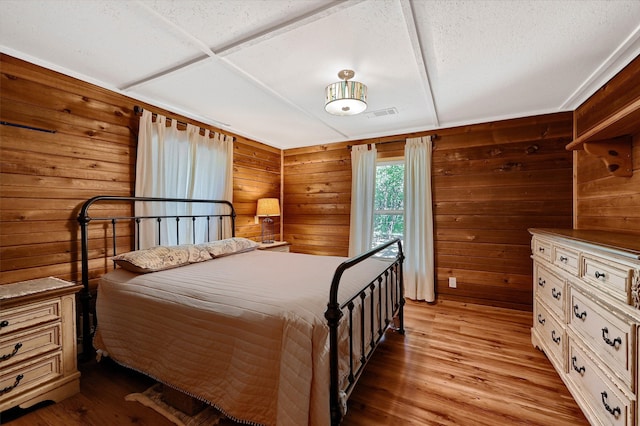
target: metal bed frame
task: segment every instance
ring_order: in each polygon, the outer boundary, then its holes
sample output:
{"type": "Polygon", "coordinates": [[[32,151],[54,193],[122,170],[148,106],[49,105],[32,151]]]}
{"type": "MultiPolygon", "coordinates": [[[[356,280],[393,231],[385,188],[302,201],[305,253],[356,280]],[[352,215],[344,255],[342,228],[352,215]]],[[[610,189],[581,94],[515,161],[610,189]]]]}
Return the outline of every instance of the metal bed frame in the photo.
{"type": "MultiPolygon", "coordinates": [[[[395,239],[345,261],[336,268],[328,296],[327,308],[324,314],[329,328],[330,348],[329,356],[330,372],[330,399],[331,425],[339,425],[344,414],[342,401],[349,396],[368,361],[388,328],[393,326],[393,318],[397,316],[399,322],[396,331],[404,335],[404,324],[403,309],[404,305],[403,264],[404,257],[400,239],[395,239]],[[337,300],[341,277],[345,271],[361,262],[382,252],[393,245],[397,245],[397,256],[389,260],[389,265],[381,274],[365,285],[354,295],[343,301],[337,300]],[[348,322],[349,333],[349,368],[346,387],[340,389],[339,355],[338,348],[340,323],[345,315],[348,322]],[[361,312],[367,312],[363,307],[368,295],[370,302],[369,316],[361,315],[359,321],[354,321],[354,311],[358,306],[362,306],[361,312]],[[357,326],[362,337],[359,348],[354,348],[353,333],[357,326]],[[385,310],[379,302],[376,321],[374,300],[376,295],[379,301],[385,300],[385,310]],[[371,338],[366,343],[364,338],[366,326],[370,326],[371,338]],[[354,366],[354,356],[360,360],[359,366],[354,366]]],[[[175,220],[177,244],[180,244],[179,224],[181,220],[191,220],[194,224],[198,220],[206,220],[208,226],[215,217],[219,220],[219,231],[217,239],[222,239],[223,220],[230,220],[231,236],[235,236],[235,223],[236,213],[233,204],[224,200],[210,200],[143,197],[96,196],[83,203],[77,219],[81,229],[81,260],[83,289],[80,294],[80,300],[82,305],[83,349],[82,355],[84,359],[90,358],[93,353],[92,339],[93,335],[92,328],[96,326],[98,320],[94,314],[92,324],[89,313],[94,313],[91,304],[92,297],[89,285],[89,225],[96,222],[111,225],[112,256],[117,254],[116,233],[116,224],[126,222],[133,226],[133,240],[129,246],[139,248],[140,225],[142,220],[154,219],[157,223],[157,241],[161,242],[161,225],[163,220],[175,220]],[[122,216],[100,216],[92,217],[89,212],[91,207],[100,204],[114,205],[118,203],[128,205],[133,209],[136,202],[155,202],[181,204],[208,204],[212,206],[226,206],[226,213],[149,216],[126,215],[122,216]]],[[[195,230],[190,242],[196,242],[195,230]]],[[[211,239],[207,225],[207,241],[211,239]]]]}

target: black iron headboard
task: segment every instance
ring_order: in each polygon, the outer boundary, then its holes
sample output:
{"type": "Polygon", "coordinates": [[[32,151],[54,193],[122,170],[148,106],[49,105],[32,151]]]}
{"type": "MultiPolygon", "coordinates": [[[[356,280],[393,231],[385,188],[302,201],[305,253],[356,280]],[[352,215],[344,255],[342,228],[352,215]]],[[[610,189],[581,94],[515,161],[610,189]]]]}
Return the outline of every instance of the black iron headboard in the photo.
{"type": "MultiPolygon", "coordinates": [[[[126,222],[131,223],[134,228],[134,239],[129,246],[134,247],[134,240],[138,250],[140,246],[140,235],[141,221],[151,219],[156,220],[157,243],[160,245],[162,238],[161,232],[163,220],[175,220],[176,238],[177,244],[180,244],[179,222],[185,219],[195,222],[197,220],[205,220],[207,224],[207,231],[206,240],[211,241],[212,237],[209,232],[211,219],[217,218],[219,222],[217,239],[223,239],[223,222],[226,217],[230,222],[231,237],[235,237],[235,224],[236,212],[231,202],[224,200],[214,200],[144,197],[96,196],[83,203],[78,217],[81,233],[81,276],[83,288],[80,294],[80,299],[82,307],[82,338],[83,348],[82,355],[83,359],[88,359],[92,353],[92,325],[89,313],[92,312],[91,303],[92,296],[89,287],[89,223],[99,222],[111,224],[111,238],[113,246],[113,255],[117,255],[116,224],[126,222]],[[212,213],[156,215],[135,216],[134,205],[139,202],[149,202],[172,203],[176,205],[211,205],[212,213]],[[100,216],[92,217],[89,212],[91,207],[99,204],[122,204],[131,206],[132,215],[108,216],[100,216]],[[214,212],[218,206],[225,206],[224,212],[214,212]]],[[[193,226],[192,242],[196,241],[195,226],[193,226]]]]}

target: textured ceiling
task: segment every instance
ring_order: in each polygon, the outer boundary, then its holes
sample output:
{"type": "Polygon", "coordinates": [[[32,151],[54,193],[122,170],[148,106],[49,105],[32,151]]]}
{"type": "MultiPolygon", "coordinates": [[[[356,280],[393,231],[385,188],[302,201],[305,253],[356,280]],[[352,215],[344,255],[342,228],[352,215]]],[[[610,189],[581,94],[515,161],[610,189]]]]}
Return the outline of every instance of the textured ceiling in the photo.
{"type": "Polygon", "coordinates": [[[640,1],[565,1],[356,0],[340,1],[314,0],[140,0],[0,0],[0,51],[12,55],[279,148],[289,148],[441,128],[574,109],[640,53],[640,1]],[[337,73],[346,67],[356,71],[355,79],[368,85],[368,108],[361,116],[333,117],[324,111],[324,87],[338,80],[337,73]]]}

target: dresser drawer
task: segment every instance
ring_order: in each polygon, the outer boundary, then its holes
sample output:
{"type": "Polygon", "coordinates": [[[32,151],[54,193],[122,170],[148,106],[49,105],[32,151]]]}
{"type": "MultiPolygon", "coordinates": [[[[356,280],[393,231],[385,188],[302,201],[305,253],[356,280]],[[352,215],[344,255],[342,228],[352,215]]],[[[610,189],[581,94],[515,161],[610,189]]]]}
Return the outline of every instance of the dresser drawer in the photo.
{"type": "Polygon", "coordinates": [[[34,329],[1,337],[0,340],[0,367],[4,369],[9,366],[29,358],[60,349],[61,345],[60,337],[61,333],[61,325],[58,321],[57,323],[48,324],[34,329]]]}
{"type": "Polygon", "coordinates": [[[570,273],[575,276],[578,276],[579,266],[580,265],[579,261],[580,257],[579,252],[575,251],[563,246],[555,246],[553,261],[554,264],[560,268],[570,273]]]}
{"type": "Polygon", "coordinates": [[[57,378],[61,376],[61,362],[62,352],[59,351],[30,362],[20,363],[13,368],[7,369],[0,375],[0,389],[7,390],[0,397],[0,403],[6,400],[57,378]]]}
{"type": "Polygon", "coordinates": [[[633,334],[635,330],[635,325],[615,316],[604,307],[574,289],[571,294],[571,310],[569,322],[571,326],[606,364],[631,390],[634,386],[632,361],[633,357],[633,334]]]}
{"type": "Polygon", "coordinates": [[[551,262],[552,256],[552,246],[550,242],[546,240],[538,238],[534,238],[533,241],[532,251],[534,256],[541,258],[547,262],[551,262]]]}
{"type": "Polygon", "coordinates": [[[569,341],[569,379],[589,401],[589,406],[601,423],[605,425],[611,425],[630,426],[634,424],[633,416],[634,404],[631,399],[620,390],[594,362],[576,342],[569,341]]]}
{"type": "Polygon", "coordinates": [[[0,335],[3,335],[47,322],[54,321],[60,318],[60,303],[59,299],[52,299],[42,302],[25,305],[0,311],[0,335]]]}
{"type": "Polygon", "coordinates": [[[565,358],[566,334],[564,329],[560,324],[537,299],[534,303],[534,328],[539,336],[544,346],[545,352],[559,371],[565,371],[565,358]]]}
{"type": "Polygon", "coordinates": [[[585,255],[583,259],[583,271],[582,278],[588,282],[626,303],[630,303],[630,294],[631,280],[633,273],[633,269],[629,266],[610,261],[606,261],[585,255]]]}
{"type": "Polygon", "coordinates": [[[536,264],[534,280],[536,284],[536,291],[537,297],[543,301],[556,315],[564,321],[565,317],[564,313],[565,309],[566,296],[565,289],[565,281],[551,272],[546,268],[536,264]]]}

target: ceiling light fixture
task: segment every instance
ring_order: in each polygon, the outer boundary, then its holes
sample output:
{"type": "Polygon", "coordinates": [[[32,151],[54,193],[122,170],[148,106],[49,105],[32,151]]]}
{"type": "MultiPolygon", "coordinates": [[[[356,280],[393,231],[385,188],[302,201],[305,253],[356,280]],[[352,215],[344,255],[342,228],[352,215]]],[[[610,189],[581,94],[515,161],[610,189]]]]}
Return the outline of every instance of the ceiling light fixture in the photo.
{"type": "Polygon", "coordinates": [[[364,111],[367,107],[367,86],[357,81],[349,81],[356,73],[351,70],[346,69],[339,72],[338,76],[342,81],[328,85],[325,90],[325,110],[329,113],[335,115],[355,115],[364,111]]]}

